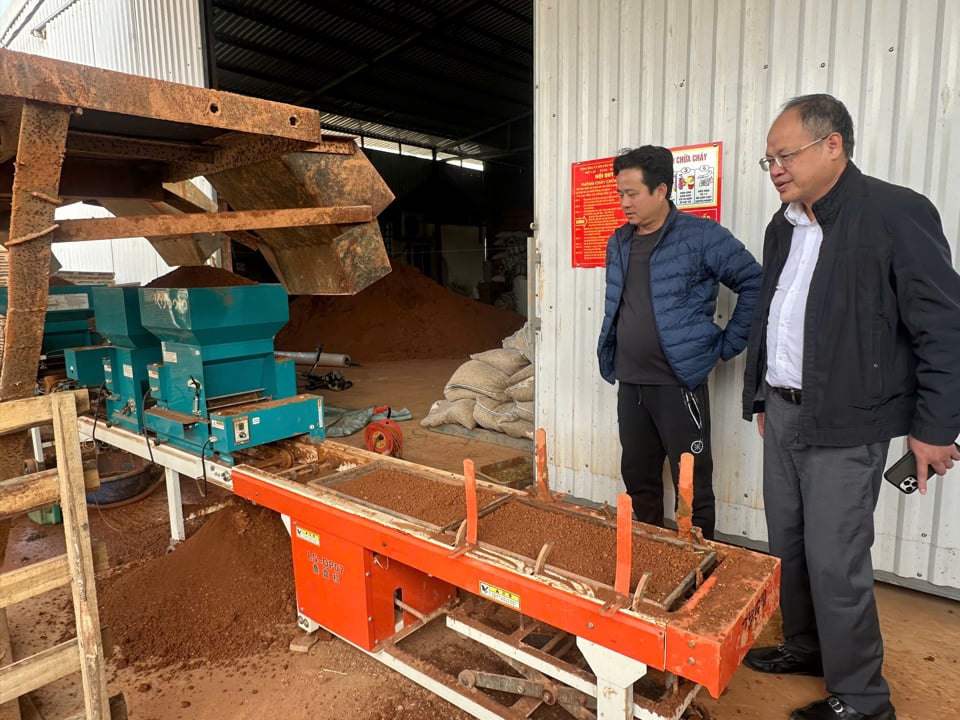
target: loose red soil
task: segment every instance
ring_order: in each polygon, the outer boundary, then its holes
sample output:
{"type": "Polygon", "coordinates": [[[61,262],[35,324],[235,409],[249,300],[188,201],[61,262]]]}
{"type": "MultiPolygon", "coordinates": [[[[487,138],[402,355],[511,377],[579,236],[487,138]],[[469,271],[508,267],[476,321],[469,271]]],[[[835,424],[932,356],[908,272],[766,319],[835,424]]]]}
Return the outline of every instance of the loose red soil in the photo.
{"type": "Polygon", "coordinates": [[[210,287],[227,287],[251,285],[257,284],[256,282],[243,277],[221,268],[210,266],[182,266],[148,283],[145,287],[152,288],[187,288],[210,287]]]}
{"type": "Polygon", "coordinates": [[[278,333],[275,344],[278,349],[297,351],[313,351],[322,343],[325,352],[349,354],[356,361],[397,360],[433,358],[466,358],[469,354],[500,347],[503,339],[522,327],[525,320],[521,314],[481,303],[446,289],[410,266],[394,261],[391,273],[354,296],[298,296],[290,304],[290,322],[278,333]]]}
{"type": "Polygon", "coordinates": [[[264,651],[282,640],[277,629],[296,620],[295,597],[290,540],[276,512],[239,502],[214,513],[195,534],[177,546],[174,552],[97,582],[102,623],[113,628],[123,661],[150,668],[201,660],[224,661],[264,651]]]}

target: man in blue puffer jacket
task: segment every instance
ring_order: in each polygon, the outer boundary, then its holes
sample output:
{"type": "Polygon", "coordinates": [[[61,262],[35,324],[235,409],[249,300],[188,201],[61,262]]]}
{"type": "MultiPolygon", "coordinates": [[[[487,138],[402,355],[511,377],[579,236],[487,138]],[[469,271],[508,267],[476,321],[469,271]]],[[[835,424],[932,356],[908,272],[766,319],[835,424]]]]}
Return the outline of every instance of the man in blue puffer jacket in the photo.
{"type": "Polygon", "coordinates": [[[693,521],[708,539],[714,536],[715,518],[707,377],[719,360],[730,360],[746,347],[753,311],[761,287],[761,268],[749,251],[725,228],[711,220],[679,212],[670,200],[674,180],[673,155],[666,147],[644,146],[619,153],[613,164],[618,196],[628,221],[607,240],[605,313],[597,347],[601,376],[611,384],[618,380],[618,423],[622,452],[621,472],[638,521],[663,526],[664,510],[662,475],[664,459],[669,456],[675,487],[678,481],[680,455],[686,451],[695,454],[693,521]],[[724,329],[713,321],[720,282],[739,295],[736,308],[724,329]]]}

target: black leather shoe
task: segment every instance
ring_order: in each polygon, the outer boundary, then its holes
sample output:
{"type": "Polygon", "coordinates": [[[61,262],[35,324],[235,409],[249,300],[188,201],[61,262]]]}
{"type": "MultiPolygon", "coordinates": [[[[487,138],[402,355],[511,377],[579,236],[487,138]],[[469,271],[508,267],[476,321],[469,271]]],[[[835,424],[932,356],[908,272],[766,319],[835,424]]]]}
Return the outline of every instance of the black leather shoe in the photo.
{"type": "Polygon", "coordinates": [[[857,711],[833,695],[823,700],[811,704],[803,708],[794,711],[791,715],[791,720],[896,720],[896,713],[893,705],[888,703],[888,708],[873,714],[864,714],[857,711]]]}
{"type": "Polygon", "coordinates": [[[783,674],[804,675],[818,677],[823,677],[822,663],[818,662],[801,660],[788,651],[783,642],[774,647],[764,647],[751,650],[745,656],[743,664],[755,671],[774,674],[783,674]]]}

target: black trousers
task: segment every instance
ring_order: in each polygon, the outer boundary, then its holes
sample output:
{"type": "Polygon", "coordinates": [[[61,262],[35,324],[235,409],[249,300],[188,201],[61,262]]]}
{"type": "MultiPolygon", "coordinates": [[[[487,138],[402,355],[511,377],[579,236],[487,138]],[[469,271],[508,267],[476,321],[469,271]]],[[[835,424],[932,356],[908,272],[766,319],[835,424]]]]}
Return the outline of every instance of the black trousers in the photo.
{"type": "Polygon", "coordinates": [[[626,489],[632,500],[634,514],[639,521],[660,526],[664,526],[664,493],[662,476],[664,460],[668,457],[675,489],[679,480],[679,461],[682,453],[689,452],[694,455],[694,480],[693,525],[700,527],[705,537],[714,538],[716,518],[715,501],[712,479],[713,465],[710,440],[710,420],[709,397],[706,382],[690,392],[679,386],[636,385],[620,382],[618,393],[618,422],[622,452],[621,471],[626,489]]]}

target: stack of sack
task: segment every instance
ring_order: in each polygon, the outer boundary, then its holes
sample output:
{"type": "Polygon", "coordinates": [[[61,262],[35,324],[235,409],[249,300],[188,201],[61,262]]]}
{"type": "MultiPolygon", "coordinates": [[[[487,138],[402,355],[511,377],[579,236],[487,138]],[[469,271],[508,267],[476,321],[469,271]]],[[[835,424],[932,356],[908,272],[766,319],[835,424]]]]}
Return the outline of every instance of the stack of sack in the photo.
{"type": "Polygon", "coordinates": [[[444,399],[434,403],[421,425],[427,427],[435,427],[445,424],[457,424],[470,429],[479,427],[504,433],[513,437],[534,439],[534,408],[535,386],[532,344],[529,327],[526,323],[520,330],[502,341],[502,347],[471,355],[469,360],[455,371],[445,386],[444,399]]]}

